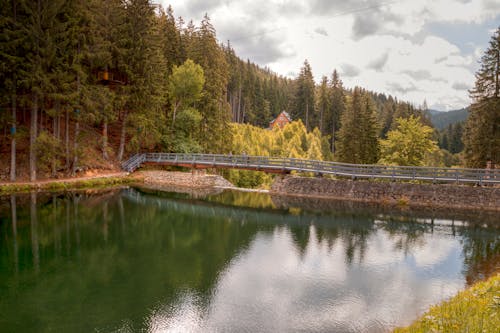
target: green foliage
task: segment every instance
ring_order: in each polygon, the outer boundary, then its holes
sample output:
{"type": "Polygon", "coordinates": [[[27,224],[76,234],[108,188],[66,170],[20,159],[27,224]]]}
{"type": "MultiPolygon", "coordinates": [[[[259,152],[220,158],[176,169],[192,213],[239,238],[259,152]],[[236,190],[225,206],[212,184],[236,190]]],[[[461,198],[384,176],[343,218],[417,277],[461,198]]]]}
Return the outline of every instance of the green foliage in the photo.
{"type": "Polygon", "coordinates": [[[171,76],[169,78],[168,91],[171,104],[173,109],[172,126],[175,126],[176,115],[177,111],[182,110],[190,106],[202,97],[202,89],[205,83],[205,80],[203,70],[201,66],[196,64],[190,59],[189,59],[180,66],[174,66],[171,76]]]}
{"type": "Polygon", "coordinates": [[[181,153],[195,153],[202,152],[202,147],[200,143],[201,138],[196,132],[200,125],[202,120],[202,115],[195,108],[187,108],[180,111],[177,117],[178,121],[176,123],[174,128],[175,134],[171,149],[173,151],[181,153]]]}
{"type": "Polygon", "coordinates": [[[423,166],[426,155],[438,150],[437,143],[432,140],[433,129],[420,123],[419,119],[413,116],[407,119],[401,118],[397,119],[397,125],[396,129],[389,132],[387,140],[380,140],[381,150],[381,158],[379,162],[383,164],[392,165],[423,166]]]}
{"type": "Polygon", "coordinates": [[[374,102],[368,94],[360,88],[355,88],[352,95],[348,100],[346,111],[341,115],[341,127],[339,132],[338,147],[335,158],[340,161],[349,163],[368,164],[375,163],[378,159],[379,152],[378,133],[378,126],[376,118],[374,102]]]}
{"type": "Polygon", "coordinates": [[[481,67],[476,74],[476,79],[475,86],[471,91],[471,96],[474,101],[470,108],[470,114],[466,124],[463,139],[464,145],[465,159],[467,166],[481,168],[486,166],[487,161],[491,161],[494,166],[500,163],[500,68],[500,26],[494,33],[491,39],[489,48],[485,52],[481,59],[481,67]]]}
{"type": "Polygon", "coordinates": [[[51,134],[46,131],[42,131],[39,135],[36,140],[36,150],[38,161],[39,161],[38,166],[40,169],[46,172],[50,171],[52,168],[59,169],[61,166],[61,159],[63,155],[63,151],[61,143],[51,134]],[[55,166],[52,165],[55,163],[55,166]]]}
{"type": "Polygon", "coordinates": [[[293,104],[293,108],[291,114],[294,119],[303,119],[307,130],[314,128],[317,123],[315,111],[315,85],[311,67],[308,61],[306,60],[294,85],[296,85],[293,104]]]}
{"type": "Polygon", "coordinates": [[[406,328],[398,328],[393,331],[397,333],[412,332],[418,333],[423,332],[497,332],[500,325],[500,275],[497,274],[486,281],[477,283],[470,288],[458,294],[450,300],[438,305],[434,306],[425,314],[413,324],[406,328]]]}

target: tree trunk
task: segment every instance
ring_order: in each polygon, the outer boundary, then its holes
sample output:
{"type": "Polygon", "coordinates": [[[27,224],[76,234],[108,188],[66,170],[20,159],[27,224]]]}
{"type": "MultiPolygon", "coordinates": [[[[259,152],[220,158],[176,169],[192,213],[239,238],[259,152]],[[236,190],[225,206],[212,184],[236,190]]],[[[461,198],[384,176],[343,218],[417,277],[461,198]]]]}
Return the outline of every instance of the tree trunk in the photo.
{"type": "Polygon", "coordinates": [[[38,121],[37,123],[38,107],[38,95],[36,92],[33,96],[31,113],[30,130],[30,150],[29,155],[30,177],[30,181],[36,181],[37,177],[37,169],[36,165],[37,161],[36,156],[36,145],[37,131],[37,127],[38,121]]]}
{"type": "Polygon", "coordinates": [[[106,119],[103,124],[103,131],[102,133],[103,139],[102,143],[103,157],[107,161],[109,157],[107,152],[108,146],[108,122],[106,119]]]}
{"type": "MultiPolygon", "coordinates": [[[[56,170],[58,154],[55,154],[52,160],[52,164],[51,167],[52,171],[51,173],[52,177],[55,177],[57,170],[56,170]]],[[[57,138],[57,118],[54,114],[53,121],[53,134],[54,138],[57,138]]]]}
{"type": "Polygon", "coordinates": [[[38,273],[39,269],[39,248],[38,231],[37,208],[37,196],[36,192],[31,192],[30,199],[30,219],[32,248],[33,264],[35,272],[38,273]]]}
{"type": "MultiPolygon", "coordinates": [[[[38,128],[40,132],[43,131],[44,127],[43,120],[43,112],[41,108],[39,115],[40,113],[39,118],[39,126],[38,128]]],[[[43,107],[43,102],[41,103],[42,105],[43,107]]]]}
{"type": "Polygon", "coordinates": [[[242,88],[240,84],[239,88],[238,101],[237,119],[237,123],[240,123],[241,121],[241,98],[242,88]]]}
{"type": "MultiPolygon", "coordinates": [[[[334,153],[335,153],[335,119],[333,119],[332,123],[332,129],[331,146],[331,152],[334,153]]],[[[332,117],[333,118],[333,114],[332,117]]]]}
{"type": "Polygon", "coordinates": [[[174,104],[173,117],[172,125],[171,128],[174,128],[174,126],[176,118],[176,113],[178,109],[179,105],[180,107],[180,102],[178,102],[174,104]]]}
{"type": "Polygon", "coordinates": [[[76,174],[78,161],[78,146],[79,126],[79,120],[77,119],[75,123],[74,143],[73,152],[74,155],[73,158],[72,175],[74,176],[76,174]]]}
{"type": "Polygon", "coordinates": [[[120,140],[118,156],[118,160],[121,161],[122,161],[124,153],[125,142],[126,126],[126,121],[127,115],[125,112],[123,115],[122,122],[120,140]]]}
{"type": "Polygon", "coordinates": [[[497,49],[496,51],[497,55],[496,64],[495,83],[495,97],[499,98],[500,88],[499,76],[500,74],[500,50],[497,49]]]}
{"type": "Polygon", "coordinates": [[[17,108],[16,101],[17,103],[16,96],[15,92],[12,97],[12,124],[11,133],[12,137],[11,146],[11,159],[10,178],[11,182],[16,180],[16,122],[17,108]]]}
{"type": "Polygon", "coordinates": [[[309,109],[307,101],[306,103],[306,125],[305,123],[306,127],[306,131],[309,131],[309,109]]]}
{"type": "Polygon", "coordinates": [[[18,273],[19,269],[19,261],[17,237],[17,213],[16,198],[15,194],[10,196],[11,204],[11,212],[12,222],[13,240],[14,254],[14,258],[15,272],[18,273]]]}
{"type": "Polygon", "coordinates": [[[65,123],[65,145],[66,165],[66,169],[69,170],[70,164],[70,160],[69,141],[69,110],[66,110],[65,123]]]}
{"type": "Polygon", "coordinates": [[[324,110],[324,106],[322,106],[320,112],[320,122],[319,127],[321,135],[323,135],[323,118],[324,110]]]}

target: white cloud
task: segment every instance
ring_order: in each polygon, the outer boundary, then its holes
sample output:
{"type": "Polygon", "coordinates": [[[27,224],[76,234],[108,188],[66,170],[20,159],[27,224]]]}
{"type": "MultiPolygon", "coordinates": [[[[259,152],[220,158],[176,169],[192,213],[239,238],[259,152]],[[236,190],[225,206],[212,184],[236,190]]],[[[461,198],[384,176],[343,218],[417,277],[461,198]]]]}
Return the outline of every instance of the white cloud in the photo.
{"type": "MultiPolygon", "coordinates": [[[[174,0],[167,2],[173,5],[175,14],[185,18],[199,20],[207,10],[217,31],[218,37],[223,43],[229,39],[239,56],[269,67],[282,75],[299,72],[304,60],[308,59],[318,82],[323,75],[329,76],[334,68],[345,72],[343,80],[348,87],[359,85],[375,91],[393,94],[400,99],[405,99],[419,105],[425,98],[430,106],[438,106],[445,109],[460,108],[470,103],[467,91],[453,88],[457,83],[473,85],[475,71],[484,47],[476,44],[467,53],[449,41],[426,32],[425,26],[432,23],[449,24],[481,24],[492,21],[500,15],[500,2],[492,0],[426,0],[422,1],[402,0],[398,1],[330,0],[300,1],[284,0],[244,0],[238,1],[216,0],[207,1],[193,0],[174,0]]],[[[488,34],[488,28],[483,33],[488,34]]]]}

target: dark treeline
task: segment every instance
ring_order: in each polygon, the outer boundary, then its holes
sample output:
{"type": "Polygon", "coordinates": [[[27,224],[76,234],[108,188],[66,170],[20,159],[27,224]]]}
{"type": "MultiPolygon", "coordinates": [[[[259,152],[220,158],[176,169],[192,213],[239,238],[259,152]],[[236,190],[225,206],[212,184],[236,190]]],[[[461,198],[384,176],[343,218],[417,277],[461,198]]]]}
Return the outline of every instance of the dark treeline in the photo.
{"type": "Polygon", "coordinates": [[[210,152],[228,151],[230,114],[225,92],[229,81],[229,68],[223,48],[217,42],[214,28],[206,16],[198,26],[174,18],[172,8],[164,10],[146,0],[35,0],[1,0],[0,5],[1,15],[0,60],[2,128],[10,128],[11,166],[11,180],[16,178],[17,153],[29,160],[30,180],[36,180],[39,169],[54,174],[62,170],[73,174],[79,169],[87,144],[85,134],[98,143],[103,154],[98,158],[122,160],[126,153],[142,149],[170,150],[174,151],[195,150],[210,152]],[[202,74],[203,91],[194,96],[179,96],[170,82],[176,68],[184,63],[189,58],[197,65],[193,73],[202,74]],[[186,101],[176,117],[180,121],[175,122],[174,99],[176,108],[186,101]]]}

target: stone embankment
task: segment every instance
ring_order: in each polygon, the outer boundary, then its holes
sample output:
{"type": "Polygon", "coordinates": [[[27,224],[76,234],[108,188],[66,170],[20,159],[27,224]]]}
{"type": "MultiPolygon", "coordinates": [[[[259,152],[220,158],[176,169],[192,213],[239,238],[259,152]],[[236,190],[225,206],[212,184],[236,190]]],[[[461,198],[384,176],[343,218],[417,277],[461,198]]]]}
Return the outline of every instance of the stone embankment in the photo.
{"type": "Polygon", "coordinates": [[[228,188],[234,187],[231,183],[222,177],[217,175],[210,175],[203,172],[196,171],[191,173],[183,172],[155,171],[142,171],[140,173],[144,180],[144,183],[159,186],[174,186],[178,187],[201,188],[217,187],[228,188]]]}
{"type": "Polygon", "coordinates": [[[365,181],[337,180],[322,178],[311,178],[290,176],[276,178],[271,188],[270,192],[275,194],[347,200],[376,203],[390,205],[451,208],[456,209],[475,209],[500,211],[500,187],[485,187],[436,184],[420,184],[387,182],[365,181]]]}

